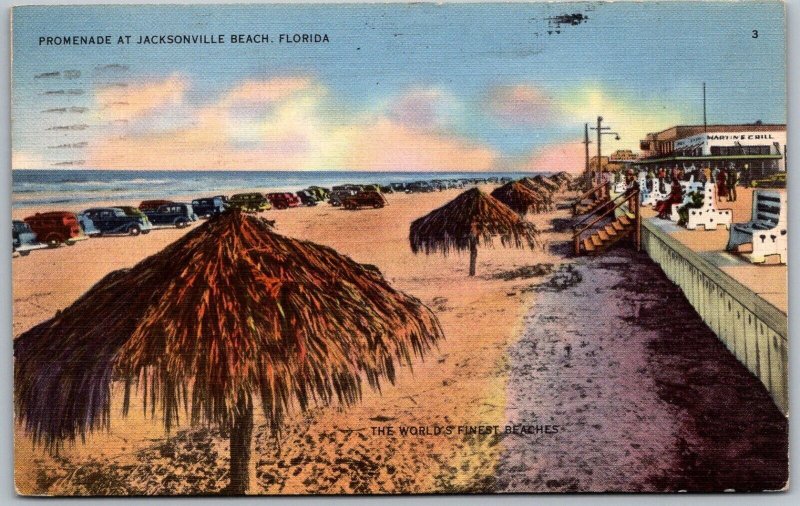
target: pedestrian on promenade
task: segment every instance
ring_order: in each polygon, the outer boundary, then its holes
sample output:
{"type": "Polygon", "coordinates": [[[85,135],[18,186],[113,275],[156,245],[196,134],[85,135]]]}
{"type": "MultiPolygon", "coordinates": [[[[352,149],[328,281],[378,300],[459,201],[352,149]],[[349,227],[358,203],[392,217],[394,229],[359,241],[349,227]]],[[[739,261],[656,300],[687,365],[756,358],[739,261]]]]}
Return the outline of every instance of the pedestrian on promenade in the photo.
{"type": "Polygon", "coordinates": [[[735,202],[737,199],[737,187],[739,180],[739,174],[734,165],[732,163],[728,170],[727,176],[728,198],[728,202],[735,202]]]}
{"type": "Polygon", "coordinates": [[[663,166],[658,169],[658,176],[659,192],[663,193],[665,189],[664,185],[664,181],[666,177],[666,171],[664,167],[663,166]]]}
{"type": "Polygon", "coordinates": [[[722,201],[722,198],[728,196],[726,181],[726,175],[724,171],[720,170],[717,176],[717,195],[718,201],[722,201]]]}
{"type": "Polygon", "coordinates": [[[704,178],[703,182],[706,183],[711,182],[713,181],[712,176],[711,168],[707,165],[706,165],[703,170],[703,174],[704,178]]]}

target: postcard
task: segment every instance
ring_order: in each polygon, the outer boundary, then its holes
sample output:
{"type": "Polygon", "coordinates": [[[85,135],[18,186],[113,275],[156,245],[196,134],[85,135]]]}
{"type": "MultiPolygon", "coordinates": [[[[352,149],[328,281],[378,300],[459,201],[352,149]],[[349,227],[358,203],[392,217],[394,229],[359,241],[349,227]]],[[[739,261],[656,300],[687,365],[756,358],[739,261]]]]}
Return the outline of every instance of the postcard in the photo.
{"type": "Polygon", "coordinates": [[[788,488],[786,10],[782,2],[620,2],[438,4],[296,4],[25,6],[12,9],[12,231],[15,483],[18,495],[57,496],[490,494],[596,492],[781,492],[788,488]]]}

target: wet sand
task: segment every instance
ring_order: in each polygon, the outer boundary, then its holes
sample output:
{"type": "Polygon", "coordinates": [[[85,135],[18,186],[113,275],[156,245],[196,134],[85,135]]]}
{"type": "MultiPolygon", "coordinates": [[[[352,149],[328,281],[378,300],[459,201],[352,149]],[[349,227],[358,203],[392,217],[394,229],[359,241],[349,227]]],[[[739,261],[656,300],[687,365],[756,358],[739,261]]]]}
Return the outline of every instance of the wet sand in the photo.
{"type": "MultiPolygon", "coordinates": [[[[399,372],[397,382],[379,393],[366,391],[361,405],[344,411],[332,405],[291,416],[279,438],[267,433],[262,422],[256,420],[256,493],[293,494],[615,490],[708,490],[733,482],[766,489],[766,476],[778,484],[785,465],[785,422],[760,385],[724,348],[676,294],[655,265],[639,257],[564,258],[569,249],[566,211],[531,217],[544,232],[544,251],[481,249],[476,278],[467,277],[468,256],[413,256],[407,242],[409,222],[458,195],[456,190],[438,193],[388,196],[390,205],[382,210],[345,211],[327,206],[267,212],[280,233],[328,245],[360,262],[376,265],[395,287],[417,296],[437,313],[448,339],[424,360],[399,372]],[[506,424],[560,425],[557,434],[503,435],[506,424]],[[399,427],[455,427],[454,435],[399,435],[399,427]],[[667,332],[676,311],[693,322],[686,334],[667,332]],[[457,426],[499,426],[499,434],[462,435],[457,426]],[[372,427],[394,426],[395,435],[375,434],[372,427]],[[636,279],[662,279],[647,289],[636,285],[636,279]],[[760,464],[762,473],[751,479],[740,476],[760,464]],[[731,458],[750,463],[725,470],[731,458]],[[654,310],[668,300],[673,314],[654,310]],[[629,272],[619,267],[627,262],[636,267],[629,272]],[[746,427],[738,433],[730,427],[736,423],[746,427]],[[696,478],[721,475],[706,483],[696,478]]],[[[34,448],[20,429],[17,433],[16,481],[19,492],[59,494],[212,494],[227,483],[227,436],[214,429],[183,430],[166,438],[158,422],[145,419],[137,409],[125,420],[112,407],[112,430],[53,458],[34,448]]],[[[69,248],[33,252],[29,257],[14,259],[14,330],[15,336],[69,304],[107,272],[131,265],[187,232],[161,229],[146,236],[93,239],[69,248]]]]}

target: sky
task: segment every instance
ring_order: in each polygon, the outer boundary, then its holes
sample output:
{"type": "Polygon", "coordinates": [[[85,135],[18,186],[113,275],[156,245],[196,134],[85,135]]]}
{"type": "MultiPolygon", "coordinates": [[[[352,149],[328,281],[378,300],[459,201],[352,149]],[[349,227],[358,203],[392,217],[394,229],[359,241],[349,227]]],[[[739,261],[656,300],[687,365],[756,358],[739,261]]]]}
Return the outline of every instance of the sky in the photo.
{"type": "Polygon", "coordinates": [[[643,135],[675,125],[702,123],[702,83],[706,82],[708,123],[786,123],[784,6],[779,2],[703,2],[485,4],[129,6],[22,7],[13,11],[12,112],[12,165],[13,169],[258,170],[489,171],[559,170],[578,171],[584,167],[583,126],[600,116],[621,139],[603,138],[603,155],[620,148],[636,150],[643,135]],[[224,35],[224,44],[135,44],[141,35],[224,35]],[[40,37],[109,35],[112,45],[40,45],[40,37]],[[280,34],[326,34],[327,43],[283,43],[280,34]],[[232,44],[231,34],[268,34],[270,43],[232,44]],[[556,24],[554,17],[575,13],[588,18],[577,24],[556,24]],[[120,35],[131,35],[130,44],[117,44],[120,35]]]}

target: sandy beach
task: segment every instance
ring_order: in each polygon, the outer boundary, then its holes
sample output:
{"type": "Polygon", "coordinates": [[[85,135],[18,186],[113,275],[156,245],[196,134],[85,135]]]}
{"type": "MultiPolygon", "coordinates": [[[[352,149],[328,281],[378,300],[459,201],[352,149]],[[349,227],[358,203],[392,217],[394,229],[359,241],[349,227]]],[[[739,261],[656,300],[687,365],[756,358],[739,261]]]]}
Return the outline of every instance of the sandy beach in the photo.
{"type": "MultiPolygon", "coordinates": [[[[256,419],[256,493],[302,494],[600,490],[723,490],[726,480],[696,483],[687,478],[699,468],[709,469],[752,449],[728,443],[729,454],[717,447],[723,433],[702,428],[694,407],[680,404],[693,395],[688,386],[665,387],[670,372],[677,383],[688,366],[669,359],[670,332],[646,330],[629,322],[631,316],[653,311],[659,300],[639,293],[618,265],[633,264],[640,276],[658,277],[660,270],[647,260],[624,253],[611,259],[569,259],[564,253],[569,250],[568,210],[529,217],[543,233],[542,250],[480,249],[476,278],[467,277],[468,255],[413,255],[407,242],[410,222],[457,196],[457,190],[432,193],[387,195],[387,208],[347,211],[327,205],[261,213],[275,222],[278,233],[327,245],[361,263],[375,265],[395,287],[421,299],[438,316],[447,339],[428,358],[400,371],[396,383],[374,393],[367,389],[360,405],[347,410],[325,405],[291,416],[279,438],[267,433],[262,420],[256,419]],[[498,427],[485,433],[462,434],[478,427],[498,427]],[[453,434],[435,434],[435,427],[453,427],[453,434]],[[598,326],[596,316],[600,311],[612,319],[598,326]],[[686,462],[699,453],[701,464],[686,462]]],[[[217,430],[183,427],[166,436],[159,419],[151,420],[134,408],[127,419],[120,416],[121,395],[116,396],[110,432],[69,447],[54,457],[33,446],[21,427],[16,431],[16,490],[26,494],[172,494],[215,493],[227,482],[228,439],[217,430]]],[[[103,237],[13,259],[14,333],[15,337],[73,302],[109,271],[132,266],[188,232],[171,228],[136,237],[103,237]]],[[[757,383],[701,323],[692,337],[710,362],[719,359],[727,375],[755,394],[727,401],[731,418],[756,409],[765,414],[750,425],[780,447],[786,422],[757,383]]],[[[760,458],[780,471],[780,458],[753,450],[755,456],[732,475],[747,474],[760,458]]],[[[781,476],[772,472],[778,482],[753,479],[753,488],[779,488],[781,476]]],[[[685,300],[672,293],[671,306],[691,317],[685,300]]],[[[712,408],[721,402],[710,390],[705,393],[712,408]]],[[[26,216],[31,210],[14,209],[14,218],[26,216]]],[[[669,291],[671,285],[663,279],[657,289],[669,291]]],[[[717,419],[703,418],[707,427],[717,419]]]]}

